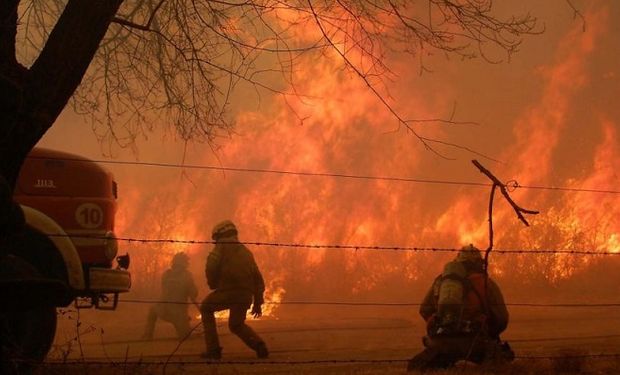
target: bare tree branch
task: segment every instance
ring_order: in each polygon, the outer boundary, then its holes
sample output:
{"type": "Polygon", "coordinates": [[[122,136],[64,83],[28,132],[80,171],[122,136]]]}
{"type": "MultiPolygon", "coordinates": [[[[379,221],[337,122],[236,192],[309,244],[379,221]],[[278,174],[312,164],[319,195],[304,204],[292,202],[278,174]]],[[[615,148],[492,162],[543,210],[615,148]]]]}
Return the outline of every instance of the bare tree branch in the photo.
{"type": "Polygon", "coordinates": [[[581,19],[582,23],[582,31],[585,32],[586,30],[586,21],[584,16],[582,12],[573,4],[571,0],[566,0],[566,2],[572,10],[573,12],[573,17],[581,19]]]}
{"type": "Polygon", "coordinates": [[[496,188],[499,187],[502,194],[513,208],[520,220],[527,226],[530,225],[522,214],[538,214],[538,211],[523,209],[514,202],[506,189],[506,185],[502,182],[488,170],[484,167],[476,160],[472,160],[472,163],[493,182],[491,189],[488,208],[489,238],[489,244],[485,252],[484,258],[485,288],[488,288],[489,270],[489,257],[494,245],[493,214],[493,207],[496,188]]]}
{"type": "Polygon", "coordinates": [[[477,160],[472,160],[472,163],[484,174],[493,182],[493,184],[499,187],[502,194],[513,208],[519,219],[527,226],[529,226],[528,222],[522,214],[538,214],[539,211],[525,209],[518,206],[510,196],[506,188],[506,185],[503,183],[488,170],[481,165],[477,160]]]}
{"type": "Polygon", "coordinates": [[[489,244],[485,252],[484,261],[484,268],[486,276],[485,280],[485,284],[488,280],[488,265],[490,252],[492,251],[494,244],[493,218],[493,207],[495,192],[498,185],[493,183],[490,194],[488,210],[489,235],[489,244]]]}
{"type": "MultiPolygon", "coordinates": [[[[71,99],[76,112],[90,115],[97,136],[129,146],[138,135],[160,126],[171,126],[182,139],[214,143],[220,136],[230,134],[234,123],[229,109],[238,88],[251,88],[260,102],[262,95],[280,95],[287,104],[291,97],[305,99],[296,82],[299,63],[312,58],[324,58],[359,78],[402,127],[412,134],[429,150],[441,156],[434,147],[439,144],[452,147],[452,143],[421,136],[419,127],[430,123],[468,125],[472,122],[455,120],[453,112],[449,118],[416,119],[415,113],[405,113],[395,108],[395,99],[390,97],[388,81],[399,79],[387,64],[389,53],[403,53],[420,56],[420,72],[429,71],[422,59],[424,54],[434,50],[467,58],[481,57],[490,62],[502,60],[516,52],[524,37],[542,32],[535,18],[528,14],[502,19],[496,16],[492,0],[429,0],[425,3],[395,0],[369,1],[264,0],[226,1],[218,0],[124,0],[120,8],[109,20],[111,25],[79,87],[71,99]]],[[[23,61],[32,60],[44,47],[59,16],[65,8],[66,0],[23,0],[21,18],[25,20],[20,51],[23,61]]],[[[88,24],[72,30],[77,35],[86,32],[88,24]]]]}

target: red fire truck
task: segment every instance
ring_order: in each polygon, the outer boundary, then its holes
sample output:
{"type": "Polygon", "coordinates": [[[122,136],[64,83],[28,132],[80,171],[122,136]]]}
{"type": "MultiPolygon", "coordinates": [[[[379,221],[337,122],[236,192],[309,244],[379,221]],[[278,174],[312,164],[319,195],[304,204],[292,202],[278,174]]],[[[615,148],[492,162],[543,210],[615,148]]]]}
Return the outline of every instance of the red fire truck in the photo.
{"type": "Polygon", "coordinates": [[[15,346],[24,352],[19,355],[33,359],[42,359],[50,348],[55,334],[56,320],[56,307],[66,306],[74,302],[77,308],[92,307],[111,310],[117,307],[119,293],[128,292],[131,284],[128,256],[117,257],[118,245],[114,232],[114,224],[117,194],[117,186],[111,173],[92,161],[72,154],[41,148],[34,148],[22,166],[14,192],[14,200],[22,206],[26,227],[20,234],[13,238],[8,246],[12,257],[26,266],[13,267],[24,270],[19,277],[25,280],[23,274],[30,275],[42,288],[31,287],[28,293],[33,301],[28,313],[21,309],[14,311],[13,321],[15,346]]]}

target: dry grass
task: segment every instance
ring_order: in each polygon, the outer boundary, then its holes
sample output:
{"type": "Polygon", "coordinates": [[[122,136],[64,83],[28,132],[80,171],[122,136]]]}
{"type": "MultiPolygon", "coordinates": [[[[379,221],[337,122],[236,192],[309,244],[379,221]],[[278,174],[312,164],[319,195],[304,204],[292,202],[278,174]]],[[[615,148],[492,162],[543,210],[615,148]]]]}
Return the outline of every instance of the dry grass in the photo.
{"type": "MultiPolygon", "coordinates": [[[[214,374],[218,375],[235,374],[299,374],[304,375],[349,374],[369,375],[376,374],[406,374],[406,363],[376,364],[340,364],[280,365],[260,364],[256,365],[230,364],[188,364],[184,365],[172,364],[165,367],[161,364],[137,363],[103,364],[81,363],[73,364],[44,364],[35,371],[35,375],[51,374],[84,375],[118,375],[135,374],[139,375],[172,374],[192,375],[197,374],[214,374]]],[[[481,366],[465,363],[458,363],[455,368],[430,372],[435,375],[507,374],[511,375],[524,374],[540,374],[544,375],[559,374],[617,374],[620,370],[620,358],[594,358],[578,357],[582,354],[572,351],[562,351],[554,355],[559,358],[540,360],[522,359],[506,365],[485,365],[481,366]]]]}
{"type": "Polygon", "coordinates": [[[569,374],[576,374],[580,373],[584,370],[586,359],[584,356],[585,352],[574,349],[565,349],[560,351],[556,358],[551,360],[551,365],[553,369],[556,373],[569,374]]]}

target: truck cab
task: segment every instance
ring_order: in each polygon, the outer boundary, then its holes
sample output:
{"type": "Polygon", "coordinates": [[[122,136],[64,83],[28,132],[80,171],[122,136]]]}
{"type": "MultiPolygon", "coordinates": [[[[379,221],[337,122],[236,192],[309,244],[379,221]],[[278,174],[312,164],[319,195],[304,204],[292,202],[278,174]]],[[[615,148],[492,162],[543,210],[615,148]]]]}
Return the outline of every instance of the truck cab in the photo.
{"type": "Polygon", "coordinates": [[[44,359],[51,347],[55,337],[57,318],[56,308],[75,303],[77,308],[116,309],[120,294],[130,290],[129,255],[117,256],[118,245],[114,230],[117,193],[117,186],[111,173],[93,161],[73,154],[36,147],[29,154],[23,164],[11,197],[11,190],[4,179],[0,178],[0,201],[3,225],[0,231],[0,290],[3,302],[0,306],[0,372],[30,373],[33,366],[44,359]]]}
{"type": "Polygon", "coordinates": [[[131,284],[128,256],[117,258],[118,244],[114,231],[117,194],[117,185],[111,173],[95,162],[73,154],[42,148],[33,148],[22,166],[14,192],[14,200],[21,205],[28,228],[47,237],[47,246],[32,246],[24,250],[26,259],[38,268],[41,262],[37,261],[39,254],[44,259],[55,259],[56,269],[52,276],[61,278],[68,288],[64,301],[59,301],[57,305],[64,305],[79,298],[78,307],[93,307],[107,309],[116,309],[119,293],[128,292],[131,284]],[[56,255],[42,254],[56,251],[56,255]]]}

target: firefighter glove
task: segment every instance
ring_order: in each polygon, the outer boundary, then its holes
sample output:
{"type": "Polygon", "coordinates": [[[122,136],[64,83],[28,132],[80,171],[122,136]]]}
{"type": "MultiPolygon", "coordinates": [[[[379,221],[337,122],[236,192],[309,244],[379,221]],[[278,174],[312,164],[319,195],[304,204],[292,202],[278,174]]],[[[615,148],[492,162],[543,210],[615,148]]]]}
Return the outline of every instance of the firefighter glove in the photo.
{"type": "Polygon", "coordinates": [[[262,306],[263,305],[254,303],[252,308],[251,313],[254,318],[258,318],[262,316],[262,306]]]}

